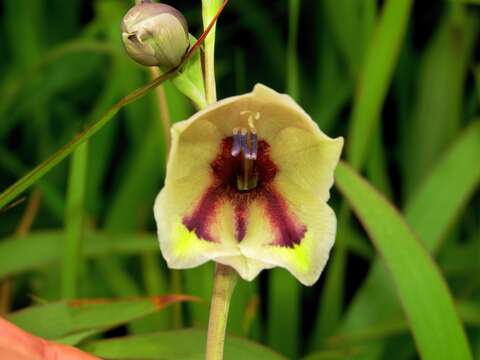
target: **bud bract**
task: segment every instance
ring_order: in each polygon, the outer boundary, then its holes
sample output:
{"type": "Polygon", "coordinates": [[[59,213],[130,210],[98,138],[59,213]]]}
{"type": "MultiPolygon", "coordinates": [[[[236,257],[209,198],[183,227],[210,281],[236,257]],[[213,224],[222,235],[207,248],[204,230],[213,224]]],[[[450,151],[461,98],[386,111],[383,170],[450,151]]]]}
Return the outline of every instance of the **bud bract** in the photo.
{"type": "Polygon", "coordinates": [[[169,68],[179,65],[189,46],[188,24],[185,18],[177,9],[165,4],[144,2],[131,8],[124,17],[122,23],[122,38],[124,46],[129,56],[137,62],[143,65],[150,66],[159,66],[165,68],[169,68]]]}

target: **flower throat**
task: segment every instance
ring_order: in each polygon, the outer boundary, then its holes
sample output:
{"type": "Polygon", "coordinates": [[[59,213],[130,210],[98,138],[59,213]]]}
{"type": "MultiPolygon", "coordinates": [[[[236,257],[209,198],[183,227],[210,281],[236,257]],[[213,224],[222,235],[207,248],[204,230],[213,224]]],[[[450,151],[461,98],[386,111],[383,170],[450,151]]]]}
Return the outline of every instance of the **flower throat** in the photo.
{"type": "Polygon", "coordinates": [[[237,174],[236,184],[239,191],[248,191],[254,189],[258,183],[258,172],[256,168],[256,162],[258,150],[258,140],[256,130],[253,124],[253,119],[259,120],[260,114],[258,113],[252,114],[250,111],[242,111],[240,115],[249,114],[248,123],[248,129],[244,128],[237,128],[233,129],[233,140],[231,154],[234,157],[241,156],[241,164],[239,172],[237,174]]]}

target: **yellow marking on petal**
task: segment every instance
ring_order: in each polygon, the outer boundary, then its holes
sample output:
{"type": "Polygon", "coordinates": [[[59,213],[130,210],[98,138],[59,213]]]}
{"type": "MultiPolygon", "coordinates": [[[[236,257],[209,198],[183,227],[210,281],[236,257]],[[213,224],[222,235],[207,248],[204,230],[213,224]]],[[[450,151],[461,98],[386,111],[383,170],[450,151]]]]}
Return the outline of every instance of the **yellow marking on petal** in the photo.
{"type": "Polygon", "coordinates": [[[199,251],[201,251],[210,245],[208,241],[201,239],[196,235],[194,231],[188,230],[179,220],[174,226],[172,230],[172,241],[174,245],[174,256],[177,257],[187,256],[192,253],[199,251]]]}
{"type": "Polygon", "coordinates": [[[313,236],[311,231],[307,231],[305,235],[299,244],[295,244],[292,248],[280,247],[276,247],[272,248],[273,251],[279,253],[285,260],[287,266],[288,262],[292,267],[297,269],[300,273],[305,273],[311,270],[312,250],[312,244],[313,236]]]}
{"type": "Polygon", "coordinates": [[[311,266],[311,259],[312,255],[310,254],[310,250],[307,244],[312,241],[312,235],[309,230],[299,244],[294,245],[293,251],[294,253],[294,260],[299,269],[303,272],[307,272],[311,266]]]}

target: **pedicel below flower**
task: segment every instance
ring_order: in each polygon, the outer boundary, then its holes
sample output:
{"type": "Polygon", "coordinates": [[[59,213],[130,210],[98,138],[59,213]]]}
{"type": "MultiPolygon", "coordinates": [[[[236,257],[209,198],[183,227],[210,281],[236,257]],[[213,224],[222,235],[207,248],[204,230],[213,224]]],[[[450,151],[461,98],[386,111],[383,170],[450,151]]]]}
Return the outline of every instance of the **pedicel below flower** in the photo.
{"type": "Polygon", "coordinates": [[[261,270],[279,266],[286,269],[305,285],[311,285],[317,281],[328,259],[336,235],[336,216],[327,203],[334,178],[334,170],[339,160],[343,144],[343,138],[332,139],[323,133],[312,119],[289,96],[280,94],[259,83],[251,93],[225,99],[199,112],[187,120],[174,125],[172,129],[172,145],[168,161],[165,185],[156,200],[154,210],[161,250],[169,266],[176,269],[196,267],[210,260],[231,266],[246,280],[253,280],[261,270]]]}
{"type": "Polygon", "coordinates": [[[183,15],[177,10],[169,5],[157,3],[143,2],[131,8],[124,17],[122,23],[122,40],[125,48],[129,56],[137,62],[146,66],[159,66],[163,68],[168,69],[178,65],[189,48],[189,38],[187,21],[183,15]]]}

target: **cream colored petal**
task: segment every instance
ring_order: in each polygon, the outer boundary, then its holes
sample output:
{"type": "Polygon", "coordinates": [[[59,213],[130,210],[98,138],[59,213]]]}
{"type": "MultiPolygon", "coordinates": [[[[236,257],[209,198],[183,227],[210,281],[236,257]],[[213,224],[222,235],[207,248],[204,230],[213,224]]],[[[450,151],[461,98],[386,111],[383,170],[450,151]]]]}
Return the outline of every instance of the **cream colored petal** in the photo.
{"type": "Polygon", "coordinates": [[[327,201],[329,197],[329,190],[333,184],[334,180],[334,170],[338,163],[343,145],[343,138],[332,139],[327,137],[320,137],[313,134],[302,129],[289,127],[282,130],[273,141],[271,146],[270,155],[278,170],[275,181],[277,183],[291,182],[300,187],[304,190],[313,194],[323,201],[327,201]]]}
{"type": "Polygon", "coordinates": [[[274,266],[285,268],[303,284],[309,286],[316,282],[324,268],[335,240],[336,228],[336,220],[335,215],[328,205],[301,190],[297,190],[297,194],[294,199],[284,198],[288,205],[289,214],[294,215],[298,223],[306,226],[306,230],[299,244],[292,247],[285,247],[274,245],[278,229],[269,220],[269,215],[262,203],[256,203],[250,210],[249,222],[246,237],[241,243],[241,252],[246,256],[274,266]]]}
{"type": "Polygon", "coordinates": [[[190,231],[184,224],[183,219],[191,214],[199,203],[210,185],[210,178],[208,174],[203,174],[203,176],[189,177],[167,183],[156,199],[154,211],[158,235],[163,256],[171,268],[189,268],[197,266],[209,260],[219,257],[240,255],[238,245],[233,235],[233,210],[228,202],[220,202],[209,223],[209,231],[216,241],[211,241],[199,238],[194,231],[190,231]]]}
{"type": "Polygon", "coordinates": [[[189,120],[174,124],[171,132],[172,136],[172,144],[168,161],[166,183],[172,182],[185,177],[192,177],[193,181],[197,176],[204,177],[210,173],[210,164],[217,155],[220,147],[222,136],[214,126],[207,122],[191,124],[189,120]],[[184,132],[187,127],[192,127],[192,131],[184,132]]]}
{"type": "Polygon", "coordinates": [[[235,269],[242,279],[247,281],[251,281],[257,277],[260,272],[264,269],[269,269],[275,266],[275,265],[267,263],[254,259],[244,256],[234,256],[230,257],[219,257],[214,260],[225,265],[230,266],[235,269]]]}
{"type": "Polygon", "coordinates": [[[197,113],[181,126],[182,136],[198,137],[196,125],[202,124],[206,121],[215,126],[223,137],[231,136],[234,128],[248,128],[248,123],[249,113],[253,118],[253,123],[257,130],[259,138],[271,143],[281,130],[288,127],[293,127],[305,130],[320,138],[330,139],[319,129],[317,125],[310,117],[292,98],[287,95],[279,93],[261,84],[257,84],[254,88],[253,92],[238,96],[227,98],[216,103],[197,113]],[[259,118],[255,119],[258,112],[259,118]]]}

